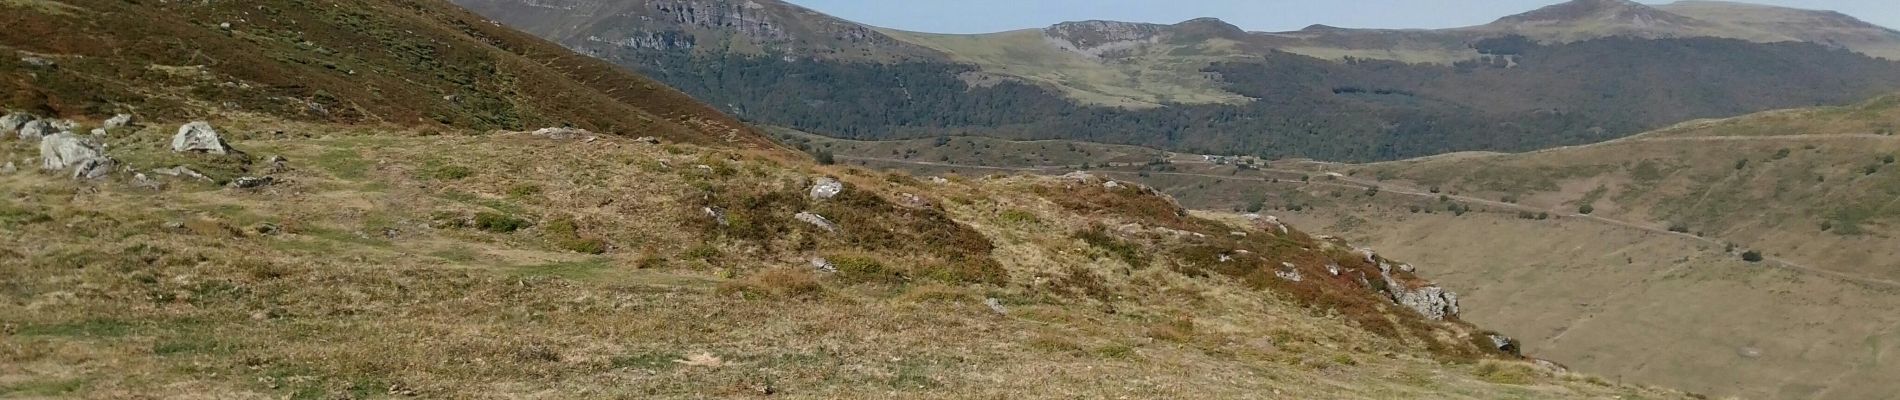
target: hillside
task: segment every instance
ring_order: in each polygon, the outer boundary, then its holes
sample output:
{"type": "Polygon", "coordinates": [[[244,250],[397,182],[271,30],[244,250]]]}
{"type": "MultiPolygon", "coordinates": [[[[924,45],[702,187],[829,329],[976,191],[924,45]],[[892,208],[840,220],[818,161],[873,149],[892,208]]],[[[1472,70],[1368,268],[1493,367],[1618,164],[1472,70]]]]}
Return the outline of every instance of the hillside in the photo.
{"type": "Polygon", "coordinates": [[[0,115],[0,398],[695,398],[720,397],[861,398],[1285,397],[1296,398],[1690,398],[1680,392],[1614,383],[1521,355],[1514,341],[1461,320],[1456,293],[1416,276],[1400,262],[1260,216],[1190,213],[1154,189],[1094,176],[918,177],[811,163],[772,146],[748,129],[639,77],[556,50],[560,48],[477,22],[442,1],[281,1],[233,3],[6,2],[10,20],[74,25],[75,36],[3,37],[20,57],[0,59],[17,96],[0,115]],[[306,46],[335,46],[319,60],[348,60],[356,79],[302,77],[300,90],[325,91],[372,119],[247,104],[268,84],[293,79],[257,71],[315,72],[275,42],[245,33],[253,25],[338,35],[306,46]],[[415,64],[396,47],[349,48],[375,36],[412,38],[410,44],[495,63],[472,84],[461,72],[483,64],[415,64]],[[457,109],[457,96],[428,92],[459,86],[516,105],[516,124],[576,124],[525,131],[457,109]],[[124,44],[184,41],[223,62],[182,68],[124,44]],[[210,88],[156,84],[180,69],[227,83],[210,88]],[[483,85],[504,75],[546,87],[493,91],[483,85]],[[445,119],[387,118],[435,111],[445,119]]]}
{"type": "Polygon", "coordinates": [[[1616,141],[1517,154],[1461,153],[1394,162],[1355,165],[1299,161],[1210,163],[1198,156],[1168,155],[1165,163],[1112,164],[1083,157],[1053,158],[1050,164],[1021,164],[999,157],[964,157],[964,164],[879,156],[884,152],[932,148],[929,142],[836,143],[837,159],[869,166],[924,171],[1052,173],[1091,164],[1097,174],[1141,182],[1173,195],[1189,208],[1258,211],[1413,261],[1423,275],[1462,289],[1468,318],[1523,339],[1525,348],[1589,373],[1719,395],[1771,399],[1872,399],[1900,389],[1887,383],[1900,333],[1891,310],[1900,305],[1900,266],[1895,266],[1891,176],[1900,145],[1892,131],[1900,116],[1900,101],[1888,96],[1849,106],[1783,110],[1727,119],[1694,121],[1616,141]]]}
{"type": "Polygon", "coordinates": [[[664,85],[507,28],[494,25],[459,8],[430,1],[381,1],[267,4],[251,7],[234,4],[129,4],[124,2],[31,0],[3,4],[11,11],[0,15],[0,49],[10,62],[0,64],[0,85],[5,106],[51,116],[137,114],[146,118],[187,118],[229,113],[254,113],[306,121],[500,129],[568,125],[608,132],[666,137],[675,140],[770,146],[746,126],[664,85]]]}
{"type": "Polygon", "coordinates": [[[1845,104],[1900,89],[1900,64],[1841,49],[1844,43],[1879,43],[1881,28],[1842,16],[1828,20],[1828,30],[1796,31],[1822,13],[1774,8],[1693,8],[1697,13],[1721,16],[1718,22],[1703,21],[1641,4],[1602,0],[1579,1],[1500,20],[1500,24],[1447,30],[1365,30],[1318,26],[1295,32],[1251,33],[1212,17],[1171,24],[1083,21],[992,34],[948,35],[873,28],[774,0],[739,2],[701,1],[461,0],[484,15],[662,80],[747,121],[853,140],[895,140],[978,135],[1011,140],[1077,140],[1187,152],[1354,161],[1382,161],[1461,151],[1523,151],[1609,140],[1698,118],[1717,118],[1776,109],[1845,104]],[[1777,32],[1774,40],[1734,33],[1743,30],[1777,32]],[[1630,25],[1668,32],[1622,35],[1630,25]]]}

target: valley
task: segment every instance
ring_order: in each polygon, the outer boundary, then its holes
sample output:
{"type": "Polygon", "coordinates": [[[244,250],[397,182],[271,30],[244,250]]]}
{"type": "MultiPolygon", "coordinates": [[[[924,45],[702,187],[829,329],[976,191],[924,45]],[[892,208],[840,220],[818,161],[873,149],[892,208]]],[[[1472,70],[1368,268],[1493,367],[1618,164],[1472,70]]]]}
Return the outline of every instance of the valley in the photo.
{"type": "MultiPolygon", "coordinates": [[[[1886,375],[1896,333],[1887,312],[1900,297],[1899,269],[1876,260],[1893,260],[1890,226],[1887,155],[1900,150],[1890,128],[1900,115],[1892,96],[1848,106],[1776,111],[1728,119],[1694,121],[1616,141],[1522,153],[1464,153],[1372,164],[1234,159],[1220,164],[1195,155],[1165,153],[1148,162],[1106,163],[1101,160],[1067,159],[1061,164],[986,167],[840,153],[841,162],[936,173],[991,174],[1059,174],[1089,165],[1093,172],[1144,183],[1180,198],[1188,207],[1269,214],[1417,261],[1422,273],[1453,286],[1473,288],[1471,317],[1526,339],[1526,348],[1588,371],[1701,392],[1756,398],[1876,398],[1891,390],[1866,377],[1886,375]],[[1788,364],[1813,375],[1791,377],[1788,364]],[[1758,252],[1760,261],[1745,261],[1745,252],[1758,252]],[[1815,384],[1858,380],[1862,385],[1815,384]]],[[[862,144],[838,144],[827,149],[860,149],[862,144]]]]}
{"type": "Polygon", "coordinates": [[[1085,20],[986,34],[939,34],[868,25],[781,0],[288,0],[226,1],[0,0],[0,199],[0,398],[767,398],[1882,399],[1899,392],[1900,314],[1900,33],[1841,13],[1723,2],[1567,1],[1473,26],[1434,29],[1310,28],[1254,33],[1214,17],[1167,23],[1085,20]]]}
{"type": "Polygon", "coordinates": [[[901,31],[851,22],[782,1],[462,0],[472,10],[596,57],[641,71],[750,122],[857,140],[896,140],[956,136],[983,136],[1019,140],[1074,140],[1140,146],[1181,152],[1358,162],[1395,160],[1457,151],[1525,151],[1615,139],[1691,119],[1725,117],[1776,109],[1845,104],[1900,90],[1900,66],[1880,57],[1900,43],[1900,33],[1838,14],[1781,8],[1699,3],[1655,7],[1619,0],[1581,0],[1507,17],[1483,26],[1437,30],[1348,29],[1318,26],[1295,32],[1249,32],[1212,17],[1166,24],[1081,20],[993,34],[953,35],[901,31]],[[1674,25],[1650,26],[1632,16],[1667,17],[1674,25]]]}

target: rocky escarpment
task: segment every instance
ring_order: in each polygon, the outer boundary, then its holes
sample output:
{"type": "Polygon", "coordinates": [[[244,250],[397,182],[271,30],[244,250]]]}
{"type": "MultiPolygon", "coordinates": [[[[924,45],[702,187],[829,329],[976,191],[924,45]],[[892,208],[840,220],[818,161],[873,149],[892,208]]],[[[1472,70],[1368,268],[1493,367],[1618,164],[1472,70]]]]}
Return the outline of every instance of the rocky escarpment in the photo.
{"type": "MultiPolygon", "coordinates": [[[[604,44],[623,49],[671,51],[696,49],[707,46],[719,46],[736,51],[774,53],[796,56],[835,57],[885,53],[922,56],[931,52],[896,40],[867,26],[835,18],[798,6],[775,0],[669,0],[623,1],[573,0],[558,3],[551,0],[457,0],[460,4],[511,23],[529,22],[547,23],[550,17],[561,22],[548,24],[564,32],[559,40],[573,46],[595,47],[604,44]]],[[[599,51],[582,48],[580,50],[599,55],[599,51]]]]}
{"type": "Polygon", "coordinates": [[[1082,21],[1062,23],[1043,29],[1044,37],[1051,43],[1065,50],[1099,58],[1105,57],[1114,53],[1134,49],[1148,44],[1157,43],[1165,32],[1165,25],[1111,21],[1082,21]]]}

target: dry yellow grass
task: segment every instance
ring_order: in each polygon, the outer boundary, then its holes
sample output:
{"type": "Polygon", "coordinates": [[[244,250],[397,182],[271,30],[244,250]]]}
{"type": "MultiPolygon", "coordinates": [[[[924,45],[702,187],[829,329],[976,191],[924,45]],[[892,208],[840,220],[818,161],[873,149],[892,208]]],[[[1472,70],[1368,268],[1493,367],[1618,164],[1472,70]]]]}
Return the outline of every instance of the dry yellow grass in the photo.
{"type": "MultiPolygon", "coordinates": [[[[0,394],[25,397],[154,398],[685,398],[765,396],[795,398],[1368,398],[1674,398],[1673,392],[1605,384],[1576,376],[1538,372],[1503,383],[1468,359],[1447,358],[1428,349],[1431,337],[1381,335],[1350,326],[1342,316],[1225,278],[1194,278],[1167,268],[1138,268],[1070,235],[1081,224],[1144,221],[1140,215],[1078,213],[1038,193],[1048,178],[1011,177],[933,184],[853,170],[806,166],[742,152],[675,144],[649,145],[618,138],[554,140],[530,136],[295,124],[255,117],[218,121],[240,150],[291,159],[279,186],[237,191],[183,180],[158,193],[132,188],[122,175],[104,182],[75,182],[31,171],[0,176],[0,323],[0,394]],[[793,228],[759,241],[705,226],[700,210],[685,207],[709,188],[802,189],[806,178],[838,175],[859,195],[917,194],[996,246],[990,255],[1009,274],[1003,283],[966,283],[910,275],[894,283],[855,283],[810,271],[809,255],[857,251],[904,272],[938,260],[927,254],[898,254],[793,228]],[[553,238],[571,230],[607,241],[603,255],[575,253],[553,238]],[[1074,295],[1062,274],[1092,276],[1105,296],[1074,295]],[[525,225],[482,221],[482,212],[522,219],[525,225]],[[997,298],[1008,312],[999,316],[982,302],[997,298]],[[552,228],[555,215],[573,221],[571,227],[552,228]]],[[[186,162],[224,179],[218,163],[163,153],[165,125],[114,135],[113,153],[139,169],[186,162]]],[[[883,209],[870,199],[842,197],[885,219],[902,220],[925,209],[883,209]]],[[[25,160],[28,145],[8,140],[7,159],[25,160]]],[[[1143,246],[1164,246],[1164,240],[1133,236],[1143,246]]],[[[898,236],[919,225],[889,225],[898,236]]],[[[1466,329],[1449,325],[1431,329],[1446,334],[1466,329]]]]}

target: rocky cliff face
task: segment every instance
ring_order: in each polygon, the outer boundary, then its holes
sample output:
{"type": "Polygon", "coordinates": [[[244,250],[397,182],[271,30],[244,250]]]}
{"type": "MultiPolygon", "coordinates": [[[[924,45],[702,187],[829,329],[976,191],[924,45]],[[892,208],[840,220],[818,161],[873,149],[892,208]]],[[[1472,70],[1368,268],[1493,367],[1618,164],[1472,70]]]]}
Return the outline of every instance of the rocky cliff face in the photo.
{"type": "Polygon", "coordinates": [[[638,50],[702,50],[714,45],[722,51],[777,54],[797,57],[863,59],[897,59],[937,57],[933,51],[898,41],[867,26],[836,18],[805,8],[775,0],[651,0],[629,1],[586,0],[455,0],[460,4],[509,24],[526,28],[587,52],[597,54],[608,51],[602,45],[638,50]]]}
{"type": "Polygon", "coordinates": [[[1068,50],[1099,57],[1108,52],[1133,48],[1146,44],[1157,42],[1164,31],[1165,26],[1156,24],[1137,23],[1113,21],[1081,21],[1061,23],[1044,29],[1045,37],[1058,46],[1068,50]]]}

